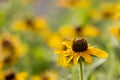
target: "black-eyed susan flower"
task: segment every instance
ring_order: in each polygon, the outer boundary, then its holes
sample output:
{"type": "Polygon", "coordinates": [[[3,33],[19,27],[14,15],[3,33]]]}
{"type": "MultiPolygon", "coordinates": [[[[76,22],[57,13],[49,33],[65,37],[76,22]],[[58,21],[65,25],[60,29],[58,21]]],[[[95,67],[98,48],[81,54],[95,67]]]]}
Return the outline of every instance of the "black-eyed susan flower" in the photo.
{"type": "Polygon", "coordinates": [[[113,4],[108,3],[104,3],[100,6],[100,9],[94,10],[96,9],[92,10],[91,11],[91,17],[94,19],[100,20],[103,19],[114,19],[115,13],[115,5],[113,4]]]}
{"type": "Polygon", "coordinates": [[[73,42],[67,41],[63,42],[63,45],[67,47],[66,48],[65,50],[57,50],[54,52],[60,56],[58,63],[59,62],[63,66],[65,67],[70,65],[70,66],[74,64],[75,64],[75,65],[79,63],[80,65],[80,72],[81,78],[80,76],[81,80],[83,80],[83,76],[82,65],[82,61],[89,63],[89,64],[92,63],[92,56],[95,56],[100,58],[104,58],[108,57],[108,53],[107,53],[104,51],[100,50],[100,49],[89,46],[88,45],[87,41],[85,39],[81,38],[77,38],[72,41],[73,42]]]}
{"type": "Polygon", "coordinates": [[[89,6],[89,0],[58,0],[57,5],[62,6],[60,7],[70,8],[70,9],[74,8],[87,7],[89,6]]]}
{"type": "Polygon", "coordinates": [[[96,48],[89,46],[88,45],[87,41],[85,39],[81,38],[77,38],[75,39],[71,42],[67,41],[63,42],[63,46],[64,44],[67,48],[67,50],[63,51],[64,50],[59,51],[55,51],[56,54],[60,54],[64,57],[61,57],[64,59],[62,60],[66,62],[64,63],[63,61],[64,64],[62,65],[67,66],[70,64],[77,64],[78,63],[80,58],[83,58],[85,62],[90,63],[88,64],[92,63],[92,56],[95,56],[100,58],[104,58],[108,57],[108,53],[107,53],[104,51],[97,48],[96,48]]]}
{"type": "Polygon", "coordinates": [[[0,50],[1,48],[0,53],[1,56],[0,57],[0,62],[2,65],[6,65],[14,63],[17,59],[25,53],[25,50],[23,50],[27,48],[26,47],[22,45],[18,38],[15,36],[10,35],[8,34],[4,34],[0,39],[0,50]]]}
{"type": "Polygon", "coordinates": [[[12,25],[13,29],[16,30],[29,31],[29,30],[32,31],[36,32],[43,31],[49,28],[47,28],[47,24],[45,20],[45,19],[38,17],[35,18],[30,18],[22,20],[15,21],[12,25]]]}
{"type": "Polygon", "coordinates": [[[25,72],[16,73],[11,70],[7,70],[9,71],[1,72],[0,73],[0,80],[26,80],[28,76],[28,74],[29,73],[25,72]]]}
{"type": "Polygon", "coordinates": [[[58,76],[56,72],[50,71],[49,71],[45,72],[45,73],[41,75],[41,79],[44,80],[57,80],[58,76]]]}
{"type": "Polygon", "coordinates": [[[79,26],[64,26],[60,27],[59,32],[63,38],[65,38],[69,39],[83,36],[88,37],[95,37],[99,35],[99,30],[95,27],[91,25],[87,24],[89,25],[79,26]]]}
{"type": "Polygon", "coordinates": [[[47,71],[45,72],[40,75],[33,76],[31,80],[58,80],[58,74],[54,71],[47,71]]]}

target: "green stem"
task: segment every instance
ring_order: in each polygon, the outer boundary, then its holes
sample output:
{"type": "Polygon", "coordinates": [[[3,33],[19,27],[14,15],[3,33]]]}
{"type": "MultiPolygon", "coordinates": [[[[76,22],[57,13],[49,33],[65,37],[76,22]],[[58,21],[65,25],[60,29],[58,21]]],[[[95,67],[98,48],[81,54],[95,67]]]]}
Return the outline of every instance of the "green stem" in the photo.
{"type": "Polygon", "coordinates": [[[82,62],[81,58],[79,62],[80,68],[80,80],[83,80],[83,70],[82,66],[82,62]]]}

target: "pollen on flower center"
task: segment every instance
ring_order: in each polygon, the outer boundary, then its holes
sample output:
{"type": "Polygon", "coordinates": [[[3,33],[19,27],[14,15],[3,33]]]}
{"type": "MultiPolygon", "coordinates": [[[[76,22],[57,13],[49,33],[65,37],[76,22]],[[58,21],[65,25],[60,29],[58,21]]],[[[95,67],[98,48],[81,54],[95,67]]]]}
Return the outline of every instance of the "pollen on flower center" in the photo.
{"type": "Polygon", "coordinates": [[[85,39],[81,38],[77,38],[73,40],[72,49],[73,51],[78,52],[86,51],[88,47],[87,41],[85,39]]]}

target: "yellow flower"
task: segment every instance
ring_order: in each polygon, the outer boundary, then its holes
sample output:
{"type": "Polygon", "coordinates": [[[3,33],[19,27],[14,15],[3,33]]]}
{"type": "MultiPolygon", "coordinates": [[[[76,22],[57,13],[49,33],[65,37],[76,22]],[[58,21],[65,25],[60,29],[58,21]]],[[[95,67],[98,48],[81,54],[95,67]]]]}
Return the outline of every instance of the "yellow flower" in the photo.
{"type": "Polygon", "coordinates": [[[63,37],[69,39],[82,36],[89,37],[94,37],[98,36],[99,32],[99,30],[93,26],[91,25],[86,25],[82,26],[76,26],[78,27],[70,26],[64,26],[60,27],[59,31],[62,36],[63,37]]]}
{"type": "Polygon", "coordinates": [[[0,49],[1,47],[0,53],[1,57],[0,55],[0,64],[4,63],[3,64],[3,66],[6,65],[14,63],[16,60],[17,58],[18,60],[18,57],[22,56],[25,52],[24,48],[25,49],[26,49],[25,46],[22,45],[19,40],[16,36],[13,36],[8,34],[4,34],[0,39],[0,49]]]}
{"type": "Polygon", "coordinates": [[[15,21],[12,25],[13,29],[18,30],[23,30],[21,31],[27,30],[34,31],[38,31],[36,32],[41,31],[47,29],[47,25],[46,21],[42,18],[38,17],[34,18],[32,18],[28,19],[15,21]]]}
{"type": "Polygon", "coordinates": [[[41,74],[42,75],[33,76],[31,80],[58,80],[58,74],[54,71],[47,71],[41,74]]]}
{"type": "Polygon", "coordinates": [[[58,5],[62,7],[73,9],[72,8],[87,7],[88,7],[90,2],[88,1],[90,0],[59,0],[57,4],[58,5]]]}
{"type": "Polygon", "coordinates": [[[114,35],[116,38],[120,38],[120,26],[114,26],[110,28],[110,33],[114,35]]]}
{"type": "Polygon", "coordinates": [[[52,71],[46,71],[45,73],[41,75],[41,80],[57,80],[58,76],[56,72],[52,71]]]}
{"type": "Polygon", "coordinates": [[[26,80],[28,76],[28,74],[29,73],[25,72],[16,73],[11,70],[10,70],[3,72],[2,70],[0,73],[0,80],[26,80]]]}
{"type": "MultiPolygon", "coordinates": [[[[90,63],[92,63],[92,57],[90,56],[95,56],[100,58],[104,58],[108,57],[108,53],[105,52],[97,48],[95,48],[90,46],[89,47],[87,41],[85,39],[79,38],[74,39],[72,42],[67,41],[63,42],[63,46],[64,44],[67,48],[67,50],[63,51],[59,51],[59,50],[54,52],[57,53],[55,54],[62,55],[64,59],[63,61],[65,61],[65,63],[63,62],[64,63],[63,66],[68,66],[70,64],[77,64],[78,63],[80,58],[83,58],[85,62],[90,63]]],[[[62,62],[62,59],[61,60],[62,62]]]]}
{"type": "Polygon", "coordinates": [[[100,20],[101,19],[107,19],[105,18],[110,19],[114,19],[115,11],[115,6],[113,4],[107,3],[103,3],[100,8],[101,9],[93,10],[95,9],[91,10],[90,14],[91,12],[91,17],[94,19],[100,20]]]}

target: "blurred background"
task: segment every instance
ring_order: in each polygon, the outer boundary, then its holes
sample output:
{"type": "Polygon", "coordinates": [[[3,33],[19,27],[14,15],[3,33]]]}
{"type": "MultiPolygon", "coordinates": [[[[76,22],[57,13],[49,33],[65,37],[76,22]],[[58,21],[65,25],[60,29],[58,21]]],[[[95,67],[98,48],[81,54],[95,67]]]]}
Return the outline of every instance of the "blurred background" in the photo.
{"type": "Polygon", "coordinates": [[[84,76],[85,80],[120,80],[120,23],[120,0],[0,0],[0,80],[78,80],[79,76],[79,65],[74,66],[67,68],[63,67],[59,62],[58,55],[54,54],[54,50],[59,49],[61,46],[62,41],[67,40],[72,40],[78,37],[84,37],[88,41],[89,45],[99,48],[109,53],[109,57],[106,59],[99,59],[93,56],[93,64],[84,64],[84,76]]]}

